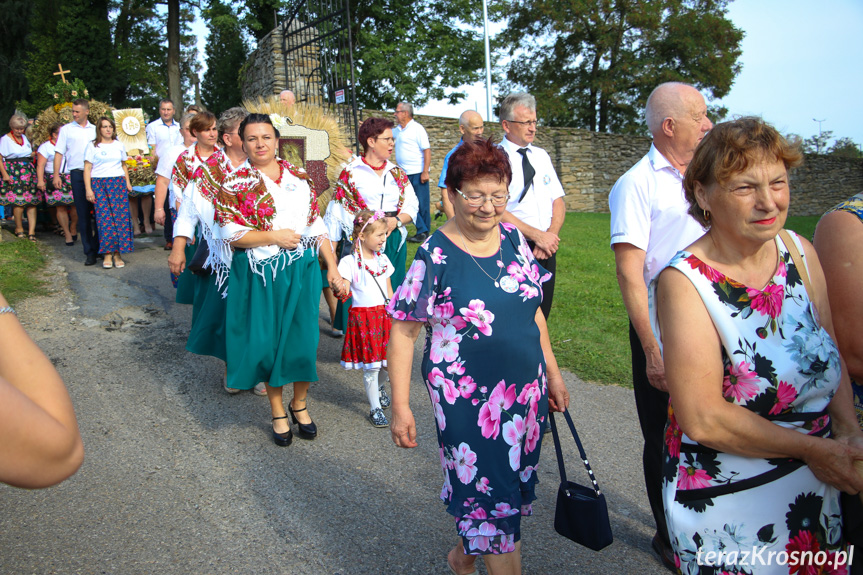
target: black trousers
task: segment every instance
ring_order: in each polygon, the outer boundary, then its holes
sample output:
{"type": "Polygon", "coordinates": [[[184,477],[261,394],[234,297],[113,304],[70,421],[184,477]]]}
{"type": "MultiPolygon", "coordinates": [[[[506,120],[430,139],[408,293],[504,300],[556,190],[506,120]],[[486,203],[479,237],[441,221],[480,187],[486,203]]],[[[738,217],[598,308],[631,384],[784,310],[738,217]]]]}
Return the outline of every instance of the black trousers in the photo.
{"type": "MultiPolygon", "coordinates": [[[[548,271],[552,274],[551,278],[542,285],[543,297],[541,305],[541,309],[544,316],[547,320],[550,314],[554,292],[556,273],[556,253],[549,258],[545,259],[537,258],[537,262],[548,271]]],[[[536,246],[533,242],[528,241],[528,245],[531,250],[536,246]]]]}
{"type": "Polygon", "coordinates": [[[170,202],[167,194],[163,207],[165,215],[165,219],[163,232],[164,238],[166,242],[173,242],[173,217],[170,208],[170,202]]]}
{"type": "Polygon", "coordinates": [[[96,256],[99,252],[99,242],[98,231],[95,219],[91,214],[95,206],[86,199],[86,189],[83,174],[83,170],[71,170],[70,174],[70,178],[76,212],[78,216],[78,232],[81,237],[82,247],[85,255],[91,255],[96,256]]]}
{"type": "Polygon", "coordinates": [[[646,372],[646,358],[639,337],[630,322],[629,331],[632,359],[632,375],[636,408],[644,441],[643,455],[642,459],[646,490],[659,537],[665,547],[670,547],[670,543],[662,498],[662,477],[664,436],[669,398],[668,394],[658,390],[649,383],[646,372]]]}

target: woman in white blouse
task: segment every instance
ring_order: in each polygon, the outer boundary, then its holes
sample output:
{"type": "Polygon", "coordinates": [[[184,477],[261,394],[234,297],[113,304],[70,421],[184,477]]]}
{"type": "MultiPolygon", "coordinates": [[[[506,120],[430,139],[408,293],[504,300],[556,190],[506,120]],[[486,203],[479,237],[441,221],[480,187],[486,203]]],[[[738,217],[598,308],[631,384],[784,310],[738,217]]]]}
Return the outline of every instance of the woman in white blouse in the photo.
{"type": "Polygon", "coordinates": [[[259,382],[265,382],[272,415],[274,443],[281,446],[290,445],[293,436],[282,398],[282,387],[292,382],[294,394],[288,409],[301,438],[314,439],[318,431],[308,412],[306,402],[310,382],[317,380],[316,359],[319,338],[318,309],[321,290],[321,276],[318,265],[318,252],[328,265],[328,283],[340,294],[342,284],[324,224],[318,210],[317,196],[306,172],[277,157],[279,135],[267,114],[250,114],[240,125],[238,132],[249,159],[226,177],[219,193],[214,197],[217,238],[210,244],[217,274],[229,273],[225,331],[227,374],[227,388],[249,390],[259,382]]]}
{"type": "MultiPolygon", "coordinates": [[[[333,198],[327,208],[324,218],[330,238],[334,241],[345,239],[344,245],[351,246],[354,216],[364,209],[384,212],[386,217],[388,239],[383,252],[393,264],[394,272],[391,278],[393,286],[400,285],[405,277],[407,248],[405,242],[407,231],[404,226],[415,220],[419,206],[417,197],[406,173],[389,159],[394,149],[393,122],[384,118],[367,118],[359,128],[358,139],[364,150],[363,155],[355,158],[343,170],[338,180],[333,198]]],[[[345,331],[351,300],[339,305],[334,322],[333,329],[345,331]]]]}
{"type": "Polygon", "coordinates": [[[70,174],[65,166],[61,167],[60,177],[62,184],[60,190],[54,187],[53,178],[55,147],[62,124],[55,124],[51,129],[50,138],[38,147],[36,158],[37,187],[44,195],[45,200],[50,209],[56,210],[56,217],[64,235],[67,246],[72,246],[77,236],[77,212],[74,207],[74,200],[71,185],[70,174]]]}
{"type": "Polygon", "coordinates": [[[132,187],[130,182],[126,162],[127,154],[123,144],[115,139],[116,130],[114,120],[104,116],[97,121],[97,134],[95,140],[87,145],[85,152],[84,178],[86,190],[86,199],[95,204],[95,213],[99,238],[99,252],[104,254],[103,268],[108,269],[113,267],[124,268],[125,263],[119,254],[133,251],[133,232],[128,203],[128,195],[132,187]]]}
{"type": "Polygon", "coordinates": [[[28,236],[31,241],[36,241],[35,231],[36,221],[36,207],[42,199],[36,189],[36,174],[32,163],[33,151],[29,141],[24,133],[27,125],[26,117],[15,114],[9,121],[10,132],[0,137],[0,176],[2,176],[2,188],[0,188],[0,205],[12,206],[15,223],[15,235],[20,238],[25,237],[23,226],[23,215],[26,208],[28,220],[28,236]]]}

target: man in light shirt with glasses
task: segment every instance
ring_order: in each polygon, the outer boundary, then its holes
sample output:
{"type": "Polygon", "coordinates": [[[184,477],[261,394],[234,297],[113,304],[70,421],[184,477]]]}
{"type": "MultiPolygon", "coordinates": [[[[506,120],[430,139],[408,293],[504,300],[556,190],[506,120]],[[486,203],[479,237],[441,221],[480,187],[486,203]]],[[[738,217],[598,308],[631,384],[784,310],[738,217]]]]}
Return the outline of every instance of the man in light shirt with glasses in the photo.
{"type": "Polygon", "coordinates": [[[548,318],[552,304],[556,272],[556,255],[560,242],[559,233],[565,218],[564,191],[547,151],[533,145],[537,129],[536,100],[531,94],[521,92],[508,95],[501,104],[500,113],[501,124],[506,135],[500,145],[508,154],[512,169],[512,178],[509,188],[509,200],[502,221],[515,225],[526,238],[539,264],[552,273],[552,278],[543,285],[542,313],[548,318]]]}

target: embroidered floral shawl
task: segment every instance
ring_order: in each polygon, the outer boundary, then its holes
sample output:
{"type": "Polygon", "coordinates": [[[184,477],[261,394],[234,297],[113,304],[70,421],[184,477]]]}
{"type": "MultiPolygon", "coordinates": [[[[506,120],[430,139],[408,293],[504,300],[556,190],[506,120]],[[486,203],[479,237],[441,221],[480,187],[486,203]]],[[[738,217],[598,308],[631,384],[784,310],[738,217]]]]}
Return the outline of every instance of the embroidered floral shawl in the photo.
{"type": "MultiPolygon", "coordinates": [[[[265,176],[247,161],[225,178],[219,191],[214,198],[215,220],[219,230],[216,273],[221,274],[220,283],[224,280],[230,267],[233,254],[231,244],[241,238],[250,231],[272,231],[277,216],[276,203],[265,180],[265,176]]],[[[306,249],[317,249],[322,236],[327,236],[319,212],[316,192],[312,181],[304,170],[294,166],[285,160],[277,159],[282,171],[281,187],[302,185],[309,189],[308,204],[297,208],[296,213],[309,214],[289,227],[303,236],[299,245],[293,250],[287,250],[271,245],[246,250],[252,271],[264,278],[263,268],[270,266],[274,273],[302,256],[306,249]]]]}

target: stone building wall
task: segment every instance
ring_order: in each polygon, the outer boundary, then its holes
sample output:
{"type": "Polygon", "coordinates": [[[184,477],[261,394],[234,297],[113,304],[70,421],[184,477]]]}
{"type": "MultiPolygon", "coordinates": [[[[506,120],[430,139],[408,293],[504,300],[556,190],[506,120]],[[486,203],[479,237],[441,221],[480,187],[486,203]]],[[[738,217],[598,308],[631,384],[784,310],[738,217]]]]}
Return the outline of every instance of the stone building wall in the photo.
{"type": "MultiPolygon", "coordinates": [[[[316,102],[321,96],[321,82],[319,60],[319,46],[313,40],[316,34],[314,29],[308,28],[299,36],[289,36],[290,42],[294,45],[310,43],[293,51],[290,45],[286,46],[288,55],[287,76],[283,54],[283,40],[285,25],[284,23],[259,40],[257,49],[251,53],[241,73],[242,94],[245,99],[252,99],[259,96],[266,97],[279,93],[285,89],[291,89],[299,100],[310,99],[316,102]]],[[[291,25],[290,30],[299,29],[303,24],[295,19],[291,25]]]]}
{"type": "MultiPolygon", "coordinates": [[[[565,202],[568,210],[587,212],[608,212],[608,195],[616,180],[646,153],[650,145],[650,138],[590,132],[581,129],[539,127],[535,143],[549,153],[566,192],[565,202]]],[[[852,159],[813,155],[807,155],[802,166],[792,171],[791,178],[792,194],[790,214],[795,216],[820,215],[835,204],[863,190],[863,159],[852,159]]],[[[457,119],[432,116],[418,115],[414,118],[427,129],[432,150],[431,180],[433,197],[438,197],[435,190],[445,155],[457,142],[460,137],[457,119]]],[[[497,142],[504,136],[499,123],[486,123],[485,136],[493,136],[497,142]]],[[[360,121],[372,116],[381,116],[394,119],[392,112],[362,110],[360,121]]]]}

